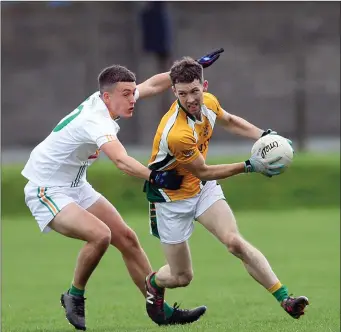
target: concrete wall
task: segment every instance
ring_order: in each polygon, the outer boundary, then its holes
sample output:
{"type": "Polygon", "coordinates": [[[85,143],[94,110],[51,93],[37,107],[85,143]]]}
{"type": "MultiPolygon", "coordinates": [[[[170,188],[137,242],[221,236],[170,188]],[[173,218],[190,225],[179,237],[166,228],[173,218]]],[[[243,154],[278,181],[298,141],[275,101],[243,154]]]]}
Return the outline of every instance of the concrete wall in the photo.
{"type": "MultiPolygon", "coordinates": [[[[329,136],[339,136],[340,126],[340,56],[339,23],[340,3],[334,2],[173,2],[167,4],[173,26],[173,59],[186,55],[195,57],[215,48],[224,46],[225,52],[216,65],[206,70],[205,74],[211,92],[216,94],[225,109],[246,118],[264,128],[271,127],[284,134],[293,137],[297,128],[295,114],[296,65],[300,55],[305,59],[306,91],[306,123],[308,135],[329,136]]],[[[52,7],[43,2],[27,3],[1,4],[2,64],[1,104],[2,110],[2,143],[4,147],[22,146],[28,147],[36,144],[45,137],[62,117],[76,107],[90,94],[97,89],[96,80],[100,69],[115,62],[125,65],[137,73],[139,82],[160,71],[154,55],[142,51],[138,17],[144,2],[73,2],[70,6],[52,7]]],[[[167,105],[173,98],[169,91],[166,96],[140,101],[134,119],[121,121],[120,137],[124,143],[151,144],[157,124],[167,105]]],[[[226,136],[221,129],[216,131],[215,140],[221,140],[226,136]]]]}

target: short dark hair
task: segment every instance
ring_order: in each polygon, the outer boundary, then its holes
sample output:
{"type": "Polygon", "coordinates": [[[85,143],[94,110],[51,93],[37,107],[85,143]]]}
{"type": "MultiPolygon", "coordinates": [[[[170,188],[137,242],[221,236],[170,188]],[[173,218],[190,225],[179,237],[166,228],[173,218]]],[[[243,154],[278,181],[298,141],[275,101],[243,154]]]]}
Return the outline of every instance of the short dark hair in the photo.
{"type": "Polygon", "coordinates": [[[125,67],[120,65],[113,65],[102,70],[98,77],[98,79],[99,89],[101,94],[112,87],[114,83],[121,82],[135,82],[136,80],[135,74],[125,67]]]}
{"type": "Polygon", "coordinates": [[[203,68],[198,62],[193,59],[189,57],[183,57],[182,59],[175,62],[171,68],[170,73],[171,80],[173,87],[177,83],[192,83],[197,78],[202,84],[203,78],[203,68]]]}

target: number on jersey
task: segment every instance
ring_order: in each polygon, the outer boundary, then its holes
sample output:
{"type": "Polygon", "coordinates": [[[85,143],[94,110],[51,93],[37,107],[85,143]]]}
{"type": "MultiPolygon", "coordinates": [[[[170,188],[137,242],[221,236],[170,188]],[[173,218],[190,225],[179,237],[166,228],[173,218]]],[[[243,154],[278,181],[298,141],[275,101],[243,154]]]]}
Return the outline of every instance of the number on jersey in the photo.
{"type": "Polygon", "coordinates": [[[89,97],[73,111],[70,114],[63,118],[53,130],[53,132],[57,132],[61,130],[66,126],[80,114],[84,106],[84,103],[91,97],[89,97]]]}

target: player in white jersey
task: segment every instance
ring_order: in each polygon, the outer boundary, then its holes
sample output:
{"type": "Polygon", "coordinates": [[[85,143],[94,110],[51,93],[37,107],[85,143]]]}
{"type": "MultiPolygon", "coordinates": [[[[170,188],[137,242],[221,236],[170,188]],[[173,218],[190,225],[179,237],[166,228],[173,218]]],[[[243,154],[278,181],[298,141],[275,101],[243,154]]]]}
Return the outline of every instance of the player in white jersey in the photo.
{"type": "MultiPolygon", "coordinates": [[[[86,242],[78,257],[71,288],[61,296],[61,302],[65,310],[67,320],[78,329],[85,330],[84,291],[89,278],[110,244],[116,247],[121,253],[131,277],[144,296],[146,296],[144,281],[152,269],[145,253],[141,247],[135,233],[124,221],[114,206],[99,193],[95,191],[86,179],[86,170],[97,158],[101,150],[115,163],[118,168],[127,174],[144,179],[161,188],[176,189],[180,187],[182,179],[176,172],[152,171],[127,154],[126,150],[117,138],[119,127],[115,120],[121,117],[128,118],[132,116],[136,99],[152,96],[165,90],[172,85],[168,73],[158,74],[138,85],[134,74],[125,67],[114,65],[103,70],[99,76],[99,91],[94,93],[68,115],[62,119],[47,138],[34,148],[21,174],[29,180],[25,188],[25,201],[43,233],[53,230],[65,236],[82,240],[86,242]]],[[[201,307],[190,310],[181,310],[176,307],[170,307],[165,303],[164,308],[168,316],[167,324],[184,324],[197,320],[205,311],[207,307],[201,307]]],[[[218,59],[220,51],[203,57],[197,61],[207,67],[218,59]]]]}

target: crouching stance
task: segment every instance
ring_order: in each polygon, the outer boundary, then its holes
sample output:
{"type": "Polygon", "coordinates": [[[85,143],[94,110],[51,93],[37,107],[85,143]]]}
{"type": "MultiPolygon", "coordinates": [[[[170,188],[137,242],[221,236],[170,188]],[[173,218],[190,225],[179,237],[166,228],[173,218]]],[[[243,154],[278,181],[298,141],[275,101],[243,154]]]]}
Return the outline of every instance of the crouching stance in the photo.
{"type": "Polygon", "coordinates": [[[203,78],[202,68],[192,58],[184,58],[173,65],[170,76],[172,80],[173,90],[177,99],[162,119],[155,135],[149,168],[153,170],[175,170],[184,177],[181,188],[173,191],[157,188],[153,184],[146,182],[145,189],[150,205],[150,225],[152,234],[159,238],[168,264],[148,276],[146,280],[147,299],[146,308],[151,319],[156,323],[165,320],[163,304],[165,288],[187,287],[193,278],[191,257],[188,241],[194,229],[193,220],[198,221],[222,243],[226,246],[227,250],[242,261],[248,273],[274,296],[288,314],[297,319],[304,314],[304,310],[308,303],[306,296],[293,297],[289,296],[287,288],[280,282],[262,253],[243,238],[238,230],[235,218],[220,186],[216,181],[242,173],[260,173],[268,177],[279,175],[283,165],[277,163],[279,159],[263,159],[257,152],[246,161],[232,164],[206,165],[205,161],[211,136],[216,122],[233,133],[255,140],[265,135],[274,133],[270,130],[264,131],[239,117],[228,113],[222,109],[216,97],[206,92],[208,84],[203,78]]]}

